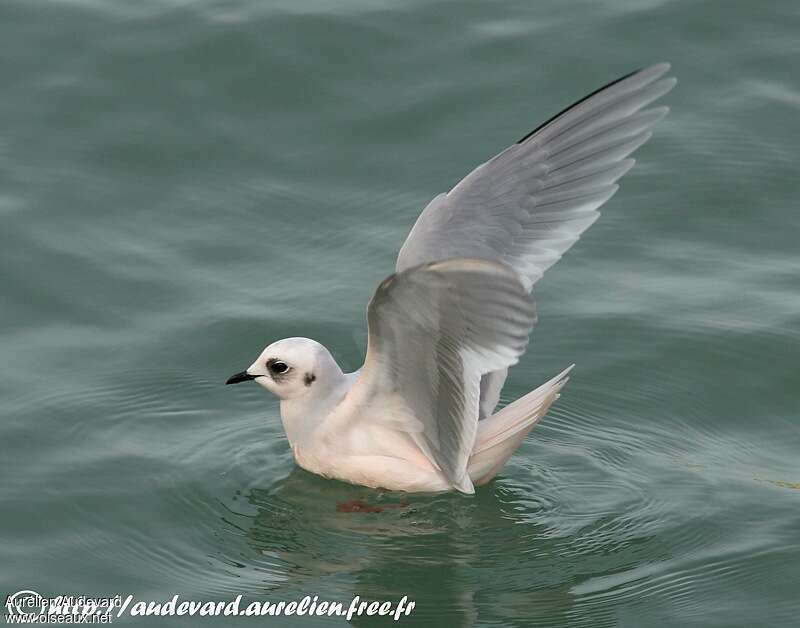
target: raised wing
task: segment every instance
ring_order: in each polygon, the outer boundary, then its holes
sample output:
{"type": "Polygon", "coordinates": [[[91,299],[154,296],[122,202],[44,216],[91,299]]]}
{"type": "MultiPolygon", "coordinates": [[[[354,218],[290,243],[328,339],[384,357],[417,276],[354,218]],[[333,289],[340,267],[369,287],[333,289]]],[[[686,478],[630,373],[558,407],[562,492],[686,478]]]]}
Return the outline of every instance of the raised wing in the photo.
{"type": "MultiPolygon", "coordinates": [[[[423,263],[458,257],[473,257],[499,261],[515,269],[528,291],[599,216],[598,208],[617,191],[616,181],[635,164],[628,156],[651,137],[650,128],[668,112],[668,107],[643,109],[648,105],[671,90],[677,81],[673,78],[660,79],[671,67],[664,63],[645,68],[618,79],[572,105],[469,174],[449,192],[435,197],[422,212],[399,253],[396,266],[398,271],[423,263]]],[[[485,376],[481,388],[480,417],[491,415],[498,401],[508,371],[501,369],[485,376]]]]}
{"type": "Polygon", "coordinates": [[[467,472],[467,462],[473,447],[477,428],[480,379],[484,373],[513,365],[525,350],[535,317],[532,301],[514,271],[498,263],[476,259],[454,259],[411,268],[389,277],[380,284],[368,307],[368,349],[363,370],[348,397],[368,420],[389,423],[397,430],[407,432],[435,467],[441,470],[456,489],[470,493],[474,490],[467,472]]]}
{"type": "Polygon", "coordinates": [[[474,257],[500,261],[515,269],[528,290],[599,216],[597,209],[617,191],[616,181],[635,164],[634,160],[626,157],[651,137],[650,128],[669,111],[666,107],[642,110],[675,86],[675,78],[658,79],[670,69],[669,64],[658,64],[635,72],[609,84],[566,109],[487,162],[477,167],[450,191],[433,199],[421,214],[399,253],[396,267],[398,271],[426,262],[457,257],[474,257]]]}

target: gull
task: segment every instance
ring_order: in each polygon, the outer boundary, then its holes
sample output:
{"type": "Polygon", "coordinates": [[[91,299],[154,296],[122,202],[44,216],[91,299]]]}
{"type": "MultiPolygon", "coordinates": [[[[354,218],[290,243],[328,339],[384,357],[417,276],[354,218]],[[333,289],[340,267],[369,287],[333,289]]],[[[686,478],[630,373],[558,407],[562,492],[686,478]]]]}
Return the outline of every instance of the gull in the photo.
{"type": "Polygon", "coordinates": [[[368,336],[364,366],[354,373],[344,373],[325,346],[309,338],[287,338],[268,345],[249,368],[228,378],[227,385],[254,380],[279,398],[282,423],[296,463],[312,473],[358,485],[408,492],[440,492],[454,490],[470,494],[496,476],[533,427],[544,416],[567,381],[570,368],[496,412],[508,370],[525,353],[536,316],[531,289],[542,276],[599,216],[598,208],[616,194],[618,181],[635,163],[629,155],[651,137],[651,128],[669,112],[667,107],[645,108],[673,88],[677,80],[663,77],[671,67],[664,62],[635,71],[599,89],[570,106],[467,175],[447,193],[436,196],[423,210],[398,254],[395,271],[379,284],[367,308],[368,336]]]}

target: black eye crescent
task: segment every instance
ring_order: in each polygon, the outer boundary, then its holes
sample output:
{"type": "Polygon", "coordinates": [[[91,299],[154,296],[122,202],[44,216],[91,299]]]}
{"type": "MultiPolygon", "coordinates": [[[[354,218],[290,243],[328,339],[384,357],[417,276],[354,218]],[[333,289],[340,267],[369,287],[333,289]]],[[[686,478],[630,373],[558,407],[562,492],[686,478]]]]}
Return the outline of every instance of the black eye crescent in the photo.
{"type": "Polygon", "coordinates": [[[280,374],[285,373],[289,369],[288,365],[284,362],[276,361],[269,364],[269,369],[274,373],[280,374]]]}

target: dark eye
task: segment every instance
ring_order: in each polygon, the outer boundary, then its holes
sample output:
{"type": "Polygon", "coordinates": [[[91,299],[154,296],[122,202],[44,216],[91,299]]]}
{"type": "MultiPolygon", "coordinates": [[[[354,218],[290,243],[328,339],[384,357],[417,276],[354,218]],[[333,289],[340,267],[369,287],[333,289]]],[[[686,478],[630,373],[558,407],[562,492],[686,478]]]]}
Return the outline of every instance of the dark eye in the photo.
{"type": "Polygon", "coordinates": [[[274,373],[281,374],[286,372],[289,368],[286,363],[280,361],[276,361],[269,365],[269,369],[274,373]]]}

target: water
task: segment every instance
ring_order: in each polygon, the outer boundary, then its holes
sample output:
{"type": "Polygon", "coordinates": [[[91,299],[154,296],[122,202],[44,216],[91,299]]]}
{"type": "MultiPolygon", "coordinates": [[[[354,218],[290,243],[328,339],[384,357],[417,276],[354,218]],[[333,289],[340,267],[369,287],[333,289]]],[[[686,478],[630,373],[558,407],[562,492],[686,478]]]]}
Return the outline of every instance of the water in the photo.
{"type": "MultiPolygon", "coordinates": [[[[0,189],[2,282],[0,320],[1,592],[34,589],[43,594],[133,594],[139,599],[294,599],[313,593],[331,600],[412,598],[418,606],[403,625],[560,626],[789,626],[797,623],[800,546],[799,288],[797,139],[800,135],[796,3],[650,1],[573,3],[341,2],[6,0],[0,4],[0,189]],[[631,69],[660,60],[670,60],[681,83],[665,100],[672,108],[599,221],[538,286],[539,321],[531,350],[509,378],[503,401],[512,401],[574,361],[578,364],[563,397],[494,483],[474,496],[413,497],[409,508],[368,515],[336,513],[338,501],[394,502],[400,497],[322,480],[294,467],[281,430],[276,402],[255,386],[221,385],[275,338],[304,334],[325,343],[348,370],[361,364],[365,337],[364,307],[422,207],[472,168],[574,100],[631,69]]],[[[346,623],[294,617],[271,621],[300,626],[346,623]]],[[[192,620],[126,620],[153,625],[189,624],[192,620]]],[[[244,620],[219,617],[205,623],[236,626],[244,620]]]]}

